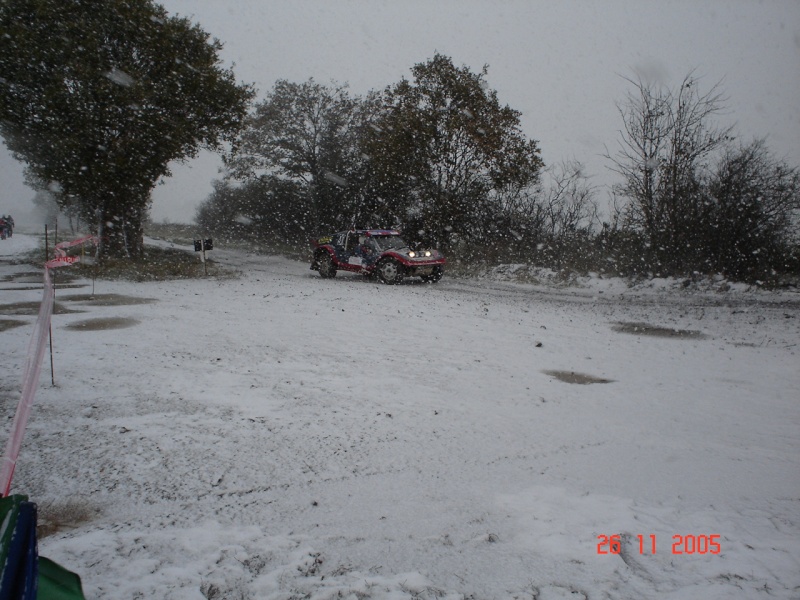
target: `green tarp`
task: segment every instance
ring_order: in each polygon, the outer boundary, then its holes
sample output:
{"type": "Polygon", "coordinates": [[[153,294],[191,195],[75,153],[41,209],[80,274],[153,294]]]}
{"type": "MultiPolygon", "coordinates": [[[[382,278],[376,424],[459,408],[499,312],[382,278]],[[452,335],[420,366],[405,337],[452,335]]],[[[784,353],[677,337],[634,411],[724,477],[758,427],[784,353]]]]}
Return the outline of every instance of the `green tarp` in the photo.
{"type": "Polygon", "coordinates": [[[35,504],[28,501],[25,495],[14,495],[0,498],[0,600],[85,600],[79,576],[67,570],[46,558],[38,556],[36,533],[37,514],[35,504]]]}
{"type": "Polygon", "coordinates": [[[38,566],[39,572],[37,600],[85,600],[82,589],[80,577],[76,574],[69,571],[45,557],[40,557],[38,566]]]}

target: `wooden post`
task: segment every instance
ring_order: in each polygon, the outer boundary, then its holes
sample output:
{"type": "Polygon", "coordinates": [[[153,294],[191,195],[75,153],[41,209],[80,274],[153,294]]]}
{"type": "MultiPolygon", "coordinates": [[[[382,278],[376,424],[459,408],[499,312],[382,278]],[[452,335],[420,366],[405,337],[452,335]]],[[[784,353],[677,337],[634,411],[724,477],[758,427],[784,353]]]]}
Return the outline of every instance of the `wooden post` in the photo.
{"type": "MultiPolygon", "coordinates": [[[[50,357],[51,379],[51,385],[55,387],[54,374],[54,363],[53,346],[52,323],[52,317],[49,326],[49,345],[50,357]]],[[[45,263],[49,260],[49,245],[47,229],[47,225],[45,225],[46,251],[45,263]]],[[[53,287],[53,302],[55,307],[55,274],[53,274],[53,278],[51,284],[53,287]]],[[[55,234],[56,238],[54,241],[54,246],[57,242],[57,224],[56,222],[55,234]]],[[[48,269],[46,265],[44,269],[48,269]]]]}

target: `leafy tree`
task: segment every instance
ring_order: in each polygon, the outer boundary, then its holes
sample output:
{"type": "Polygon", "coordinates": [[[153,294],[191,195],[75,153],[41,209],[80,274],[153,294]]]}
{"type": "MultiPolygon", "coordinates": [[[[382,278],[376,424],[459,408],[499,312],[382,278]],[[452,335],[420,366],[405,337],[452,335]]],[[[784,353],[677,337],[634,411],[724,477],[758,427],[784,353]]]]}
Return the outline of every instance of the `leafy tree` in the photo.
{"type": "Polygon", "coordinates": [[[471,72],[467,67],[456,68],[450,58],[438,54],[426,63],[415,65],[412,69],[413,81],[403,80],[385,91],[382,115],[366,133],[364,152],[369,158],[366,197],[372,201],[371,212],[385,222],[403,222],[408,237],[434,243],[446,248],[453,236],[463,239],[479,238],[487,232],[485,225],[497,216],[504,197],[512,197],[537,182],[542,164],[537,143],[525,139],[520,129],[520,113],[499,103],[496,92],[486,89],[486,66],[479,75],[471,72]]]}
{"type": "Polygon", "coordinates": [[[217,236],[230,239],[246,239],[271,247],[301,244],[306,249],[308,239],[303,234],[306,214],[303,201],[304,193],[291,181],[270,177],[250,180],[236,186],[229,181],[214,181],[214,191],[198,208],[196,221],[205,231],[212,232],[217,236]]]}
{"type": "Polygon", "coordinates": [[[723,98],[715,85],[708,93],[699,92],[698,80],[689,73],[677,89],[671,90],[640,79],[628,79],[635,89],[618,107],[623,123],[618,153],[606,156],[612,161],[612,169],[621,175],[624,181],[616,188],[619,195],[628,199],[626,215],[628,225],[643,232],[648,239],[657,261],[668,271],[688,268],[700,249],[697,233],[707,212],[701,183],[714,152],[722,148],[730,139],[731,128],[718,128],[710,120],[722,110],[723,98]]]}
{"type": "Polygon", "coordinates": [[[244,181],[262,181],[270,195],[264,197],[264,212],[270,211],[273,204],[291,198],[298,204],[293,210],[286,206],[274,213],[275,218],[281,218],[293,213],[298,226],[310,234],[330,231],[352,221],[357,211],[358,182],[364,160],[359,150],[358,141],[375,108],[375,100],[372,94],[363,99],[349,94],[346,85],[324,86],[311,79],[301,84],[279,80],[264,101],[257,104],[253,113],[246,119],[244,127],[225,160],[232,177],[244,181]]]}
{"type": "Polygon", "coordinates": [[[205,232],[225,237],[234,236],[238,233],[243,233],[250,224],[252,219],[248,216],[248,208],[247,195],[241,188],[237,188],[224,181],[214,181],[212,184],[213,190],[207,199],[203,201],[197,209],[195,217],[196,224],[205,232]]]}
{"type": "Polygon", "coordinates": [[[218,149],[238,129],[254,91],[248,86],[236,85],[232,71],[219,66],[220,43],[187,19],[168,16],[164,8],[150,0],[6,0],[0,6],[0,131],[13,155],[26,163],[29,182],[39,189],[57,189],[60,205],[75,207],[94,232],[101,234],[103,253],[132,256],[141,253],[142,224],[149,207],[151,189],[160,178],[169,175],[169,162],[195,156],[200,148],[218,149]]]}

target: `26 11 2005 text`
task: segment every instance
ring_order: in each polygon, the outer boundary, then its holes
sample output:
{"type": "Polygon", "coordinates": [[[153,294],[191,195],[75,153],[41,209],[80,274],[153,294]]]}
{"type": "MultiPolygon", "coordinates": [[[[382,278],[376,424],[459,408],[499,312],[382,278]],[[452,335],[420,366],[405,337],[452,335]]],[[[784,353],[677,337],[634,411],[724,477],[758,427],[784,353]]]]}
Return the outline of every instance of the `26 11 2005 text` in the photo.
{"type": "MultiPolygon", "coordinates": [[[[645,534],[629,535],[618,534],[606,535],[602,534],[597,536],[597,555],[620,554],[622,551],[623,539],[629,546],[629,550],[634,552],[638,550],[638,554],[656,554],[658,546],[656,534],[645,534]]],[[[671,536],[671,554],[676,555],[694,555],[721,554],[720,534],[684,535],[676,534],[671,536]]]]}

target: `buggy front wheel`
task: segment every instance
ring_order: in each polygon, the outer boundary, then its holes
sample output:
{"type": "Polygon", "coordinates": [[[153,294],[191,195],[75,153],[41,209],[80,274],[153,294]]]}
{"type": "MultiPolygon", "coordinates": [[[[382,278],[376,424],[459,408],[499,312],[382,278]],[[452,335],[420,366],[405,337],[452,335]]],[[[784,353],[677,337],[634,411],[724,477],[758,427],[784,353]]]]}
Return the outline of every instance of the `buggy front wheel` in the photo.
{"type": "Polygon", "coordinates": [[[376,270],[378,278],[385,284],[393,285],[401,282],[404,276],[403,266],[395,260],[391,259],[385,259],[378,264],[376,270]]]}
{"type": "Polygon", "coordinates": [[[443,268],[440,266],[436,266],[431,273],[432,274],[421,276],[421,280],[426,283],[435,283],[441,280],[443,273],[443,268]]]}

